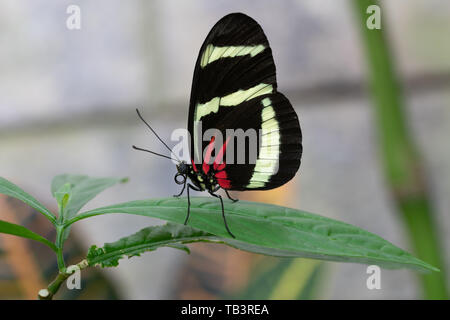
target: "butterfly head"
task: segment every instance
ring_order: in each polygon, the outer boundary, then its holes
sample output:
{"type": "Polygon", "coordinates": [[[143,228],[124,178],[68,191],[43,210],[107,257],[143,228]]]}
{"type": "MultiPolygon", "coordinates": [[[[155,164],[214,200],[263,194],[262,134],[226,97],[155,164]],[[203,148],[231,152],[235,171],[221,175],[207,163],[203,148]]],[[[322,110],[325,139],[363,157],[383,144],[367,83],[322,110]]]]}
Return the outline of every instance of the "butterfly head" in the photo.
{"type": "Polygon", "coordinates": [[[181,161],[176,167],[177,167],[177,170],[178,174],[187,175],[189,171],[189,166],[185,161],[181,161]]]}
{"type": "Polygon", "coordinates": [[[185,184],[189,170],[189,166],[185,161],[181,161],[176,165],[177,171],[176,175],[175,175],[174,179],[177,184],[185,184]]]}

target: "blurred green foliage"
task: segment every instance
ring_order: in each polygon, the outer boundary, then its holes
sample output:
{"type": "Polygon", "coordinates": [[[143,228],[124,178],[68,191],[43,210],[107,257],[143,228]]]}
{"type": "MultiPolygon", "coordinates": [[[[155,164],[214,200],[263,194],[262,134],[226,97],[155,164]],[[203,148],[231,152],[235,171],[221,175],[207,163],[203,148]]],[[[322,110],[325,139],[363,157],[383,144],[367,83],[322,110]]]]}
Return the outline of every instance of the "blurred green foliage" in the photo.
{"type": "Polygon", "coordinates": [[[353,5],[357,15],[365,50],[369,72],[370,89],[372,94],[375,119],[378,131],[380,154],[384,166],[385,178],[393,200],[402,216],[415,251],[419,258],[439,268],[442,272],[420,275],[422,284],[424,297],[430,299],[447,299],[447,294],[445,270],[431,203],[421,156],[417,150],[407,124],[407,117],[401,87],[396,74],[395,66],[386,37],[386,19],[382,11],[381,18],[381,29],[370,29],[365,26],[369,15],[367,8],[372,5],[380,5],[378,1],[368,0],[353,0],[353,5]]]}
{"type": "Polygon", "coordinates": [[[265,258],[254,271],[254,275],[249,284],[237,297],[239,299],[256,299],[295,300],[308,300],[320,298],[318,291],[323,280],[324,265],[321,261],[306,259],[285,259],[265,258]]]}

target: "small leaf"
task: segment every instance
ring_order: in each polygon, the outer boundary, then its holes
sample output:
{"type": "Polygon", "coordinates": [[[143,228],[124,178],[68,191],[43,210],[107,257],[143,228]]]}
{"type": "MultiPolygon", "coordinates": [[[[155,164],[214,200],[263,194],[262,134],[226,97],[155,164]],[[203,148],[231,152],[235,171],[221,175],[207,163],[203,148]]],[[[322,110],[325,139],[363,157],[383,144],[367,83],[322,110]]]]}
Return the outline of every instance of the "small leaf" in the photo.
{"type": "Polygon", "coordinates": [[[177,224],[169,223],[162,226],[153,226],[145,228],[130,236],[122,238],[114,243],[107,243],[101,248],[96,247],[95,245],[90,248],[87,255],[87,260],[90,266],[114,267],[119,264],[119,260],[125,257],[129,257],[138,256],[145,252],[155,250],[160,247],[170,247],[182,250],[189,253],[189,249],[182,244],[197,241],[207,240],[215,237],[202,231],[196,230],[190,227],[177,224]]]}
{"type": "Polygon", "coordinates": [[[0,193],[4,194],[22,201],[27,204],[41,213],[54,224],[56,221],[55,215],[39,202],[33,197],[14,184],[4,178],[0,177],[0,193]]]}
{"type": "Polygon", "coordinates": [[[59,210],[59,214],[64,217],[64,211],[70,198],[71,194],[71,185],[70,183],[66,183],[56,192],[54,193],[54,197],[56,198],[58,205],[59,210]]]}
{"type": "MultiPolygon", "coordinates": [[[[94,178],[82,175],[75,175],[63,174],[55,177],[52,182],[51,189],[53,195],[57,200],[60,207],[63,204],[64,210],[60,213],[62,222],[64,222],[75,216],[84,205],[104,190],[118,183],[124,183],[129,180],[126,178],[94,178]],[[60,204],[60,201],[65,202],[60,204]]],[[[64,230],[63,241],[68,238],[70,231],[70,227],[68,227],[64,230]]]]}
{"type": "MultiPolygon", "coordinates": [[[[222,217],[220,202],[213,198],[191,197],[191,217],[189,221],[189,225],[204,232],[218,236],[220,241],[237,248],[253,252],[277,256],[301,257],[333,261],[350,262],[369,264],[375,264],[387,268],[408,268],[424,271],[439,271],[438,269],[422,261],[378,236],[355,226],[317,215],[294,209],[273,205],[252,202],[240,201],[236,203],[225,201],[225,212],[228,224],[237,239],[232,239],[225,229],[222,217]]],[[[93,216],[110,213],[122,213],[139,215],[157,218],[183,224],[187,211],[187,198],[163,198],[134,201],[101,208],[82,213],[67,223],[67,225],[79,220],[93,216]]]]}
{"type": "MultiPolygon", "coordinates": [[[[59,192],[63,191],[66,185],[70,186],[70,197],[65,205],[64,220],[69,219],[77,214],[80,209],[97,195],[106,189],[120,182],[126,182],[127,180],[123,178],[93,178],[82,175],[73,175],[63,174],[55,177],[52,182],[51,189],[53,195],[57,199],[59,192]]],[[[64,190],[68,192],[68,189],[64,190]]]]}
{"type": "Polygon", "coordinates": [[[22,226],[4,221],[0,219],[0,233],[3,233],[17,236],[33,240],[38,241],[46,245],[56,252],[57,250],[56,246],[51,242],[45,238],[22,226]]]}

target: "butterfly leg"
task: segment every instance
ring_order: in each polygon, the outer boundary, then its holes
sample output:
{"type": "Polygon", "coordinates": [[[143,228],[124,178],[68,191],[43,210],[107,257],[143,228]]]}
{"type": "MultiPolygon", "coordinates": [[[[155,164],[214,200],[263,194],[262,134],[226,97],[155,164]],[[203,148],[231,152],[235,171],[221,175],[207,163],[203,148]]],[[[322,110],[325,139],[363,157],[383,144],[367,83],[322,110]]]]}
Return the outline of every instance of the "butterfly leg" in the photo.
{"type": "Polygon", "coordinates": [[[185,182],[182,189],[180,193],[176,195],[173,196],[176,197],[177,197],[177,198],[181,196],[183,193],[186,187],[186,182],[185,182]]]}
{"type": "Polygon", "coordinates": [[[229,199],[233,201],[233,202],[237,202],[238,200],[239,199],[234,199],[231,197],[226,189],[224,189],[226,194],[228,198],[229,199]]]}
{"type": "Polygon", "coordinates": [[[210,192],[210,196],[211,195],[215,197],[220,199],[222,211],[222,215],[227,232],[234,238],[236,238],[235,237],[230,230],[227,223],[224,210],[223,200],[221,196],[210,192]]]}
{"type": "Polygon", "coordinates": [[[185,174],[177,173],[174,178],[175,183],[179,185],[183,184],[183,187],[180,193],[176,195],[173,196],[175,197],[180,197],[183,193],[186,187],[187,180],[187,176],[185,174]],[[181,177],[181,180],[177,178],[181,177]]]}
{"type": "Polygon", "coordinates": [[[188,206],[188,210],[187,215],[184,222],[184,225],[187,225],[188,220],[190,216],[190,197],[189,190],[191,189],[195,191],[200,191],[202,190],[194,186],[189,183],[187,183],[187,190],[188,206]]]}

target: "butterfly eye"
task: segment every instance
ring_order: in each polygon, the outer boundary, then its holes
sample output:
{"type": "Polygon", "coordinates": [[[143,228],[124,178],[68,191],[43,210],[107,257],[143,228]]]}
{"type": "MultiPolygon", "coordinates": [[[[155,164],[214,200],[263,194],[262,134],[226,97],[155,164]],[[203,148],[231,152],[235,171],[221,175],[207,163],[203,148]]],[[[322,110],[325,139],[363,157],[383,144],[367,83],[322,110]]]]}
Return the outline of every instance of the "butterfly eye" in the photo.
{"type": "Polygon", "coordinates": [[[184,174],[178,173],[177,173],[174,178],[175,182],[180,185],[185,183],[186,181],[186,176],[184,174]]]}

